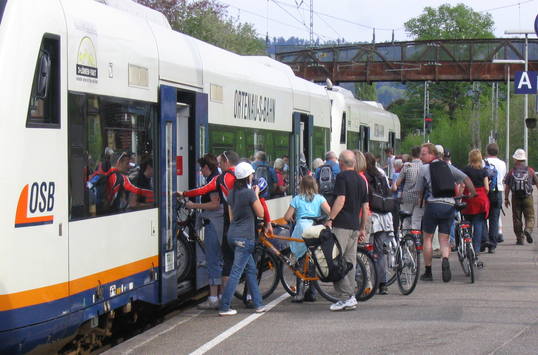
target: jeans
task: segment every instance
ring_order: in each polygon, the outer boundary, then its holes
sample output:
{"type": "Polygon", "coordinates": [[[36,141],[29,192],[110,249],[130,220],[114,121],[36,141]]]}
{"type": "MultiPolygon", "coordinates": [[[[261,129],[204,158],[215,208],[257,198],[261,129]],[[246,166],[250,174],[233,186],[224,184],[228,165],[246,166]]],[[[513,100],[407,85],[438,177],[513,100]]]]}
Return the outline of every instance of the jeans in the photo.
{"type": "MultiPolygon", "coordinates": [[[[501,206],[497,207],[490,205],[488,220],[489,224],[488,228],[484,228],[483,239],[482,241],[484,245],[487,245],[491,249],[496,249],[499,233],[499,221],[501,206]]],[[[496,192],[498,201],[502,201],[502,196],[503,192],[501,191],[496,192]]]]}
{"type": "Polygon", "coordinates": [[[217,229],[213,222],[211,222],[205,226],[205,236],[204,241],[207,266],[208,271],[209,279],[208,281],[209,285],[221,285],[222,271],[223,260],[219,238],[218,234],[217,229]]]}
{"type": "Polygon", "coordinates": [[[374,261],[376,270],[378,277],[378,282],[384,284],[388,281],[387,274],[387,257],[384,253],[384,249],[385,250],[390,252],[391,241],[395,239],[392,232],[378,232],[373,235],[374,247],[374,261]],[[386,244],[387,248],[384,247],[386,244]]]}
{"type": "Polygon", "coordinates": [[[334,283],[335,290],[339,293],[342,300],[346,300],[355,295],[355,287],[356,283],[355,276],[355,272],[357,249],[358,235],[358,231],[348,229],[338,228],[334,227],[333,231],[341,247],[344,258],[345,261],[350,263],[354,266],[343,279],[334,283]]]}
{"type": "Polygon", "coordinates": [[[472,238],[473,242],[473,248],[477,256],[480,252],[483,231],[485,223],[485,214],[477,214],[475,215],[465,215],[466,219],[472,224],[473,228],[473,234],[472,238]]]}
{"type": "Polygon", "coordinates": [[[234,251],[234,259],[230,274],[230,276],[223,293],[220,306],[220,311],[228,311],[230,308],[231,301],[240,279],[243,272],[246,270],[246,279],[248,290],[252,297],[253,303],[256,308],[262,307],[263,303],[256,277],[257,275],[256,265],[252,255],[255,248],[255,241],[252,239],[232,237],[228,237],[230,246],[234,251]]]}

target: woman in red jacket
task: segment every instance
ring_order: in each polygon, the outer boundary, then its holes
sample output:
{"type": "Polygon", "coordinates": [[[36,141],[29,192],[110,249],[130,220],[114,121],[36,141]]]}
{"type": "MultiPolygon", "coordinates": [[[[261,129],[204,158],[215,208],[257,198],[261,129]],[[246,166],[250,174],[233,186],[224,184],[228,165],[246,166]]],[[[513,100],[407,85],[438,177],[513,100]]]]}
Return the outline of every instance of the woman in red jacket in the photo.
{"type": "MultiPolygon", "coordinates": [[[[469,152],[469,165],[462,170],[471,180],[476,190],[477,194],[473,197],[466,200],[467,206],[462,212],[467,220],[471,222],[473,226],[473,246],[476,256],[480,253],[481,240],[486,221],[489,211],[489,200],[488,196],[489,188],[489,180],[487,176],[487,172],[483,166],[483,162],[481,153],[478,149],[474,149],[469,152]]],[[[468,191],[464,191],[465,195],[468,191]]]]}

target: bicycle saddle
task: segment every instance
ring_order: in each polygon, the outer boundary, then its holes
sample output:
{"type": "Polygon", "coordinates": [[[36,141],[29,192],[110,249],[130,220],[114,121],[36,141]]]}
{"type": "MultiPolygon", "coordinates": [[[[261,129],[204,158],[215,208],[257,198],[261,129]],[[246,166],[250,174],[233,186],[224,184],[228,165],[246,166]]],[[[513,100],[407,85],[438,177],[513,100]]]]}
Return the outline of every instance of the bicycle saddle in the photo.
{"type": "Polygon", "coordinates": [[[326,217],[324,216],[308,217],[306,216],[301,218],[301,219],[305,219],[312,220],[314,225],[318,225],[323,224],[325,223],[326,217]]]}
{"type": "Polygon", "coordinates": [[[455,204],[455,207],[457,211],[462,211],[467,205],[467,203],[463,202],[459,202],[455,204]]]}
{"type": "Polygon", "coordinates": [[[400,211],[399,214],[401,219],[407,218],[412,216],[412,213],[408,211],[400,211]]]}

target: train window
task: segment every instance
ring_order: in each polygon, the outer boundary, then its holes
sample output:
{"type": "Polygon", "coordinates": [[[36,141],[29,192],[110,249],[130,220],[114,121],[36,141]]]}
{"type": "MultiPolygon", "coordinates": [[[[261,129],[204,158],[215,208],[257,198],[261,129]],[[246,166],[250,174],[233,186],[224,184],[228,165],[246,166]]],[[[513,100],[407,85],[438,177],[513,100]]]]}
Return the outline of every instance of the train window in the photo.
{"type": "MultiPolygon", "coordinates": [[[[254,161],[254,154],[258,151],[265,151],[267,161],[272,168],[274,163],[277,158],[289,157],[290,153],[291,140],[291,136],[290,132],[275,131],[269,130],[262,130],[240,127],[235,127],[209,124],[209,152],[216,155],[220,154],[225,150],[232,150],[238,153],[241,158],[245,158],[251,161],[254,161]]],[[[281,196],[272,190],[270,198],[281,196]]],[[[283,173],[283,178],[287,181],[287,171],[283,173]]]]}
{"type": "Polygon", "coordinates": [[[340,143],[341,144],[345,144],[346,142],[346,132],[347,128],[346,117],[346,113],[344,112],[342,116],[341,128],[340,143]]]}
{"type": "Polygon", "coordinates": [[[69,121],[69,181],[70,219],[75,220],[156,207],[153,192],[153,153],[152,144],[154,132],[153,121],[155,109],[152,104],[100,96],[70,93],[68,101],[69,121]]]}
{"type": "Polygon", "coordinates": [[[37,60],[30,98],[26,127],[33,128],[60,128],[60,37],[53,35],[47,34],[43,37],[37,60]]]}
{"type": "Polygon", "coordinates": [[[325,160],[325,153],[329,150],[330,142],[330,129],[323,127],[318,127],[314,126],[313,139],[314,144],[313,145],[313,159],[320,158],[325,160]]]}

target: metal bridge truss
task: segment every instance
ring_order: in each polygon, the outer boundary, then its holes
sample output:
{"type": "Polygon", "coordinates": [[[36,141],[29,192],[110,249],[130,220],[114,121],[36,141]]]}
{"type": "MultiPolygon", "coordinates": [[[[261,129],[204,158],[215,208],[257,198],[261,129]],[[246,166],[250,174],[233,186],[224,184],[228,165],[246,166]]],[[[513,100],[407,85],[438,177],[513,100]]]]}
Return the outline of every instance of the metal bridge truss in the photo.
{"type": "MultiPolygon", "coordinates": [[[[515,71],[524,70],[524,64],[501,64],[493,63],[493,59],[525,60],[525,39],[505,39],[436,40],[369,44],[362,44],[312,48],[276,53],[276,59],[290,66],[296,75],[312,81],[321,82],[329,78],[334,82],[417,81],[505,81],[509,65],[512,78],[515,71]]],[[[528,39],[529,70],[538,70],[538,39],[528,39]]]]}

